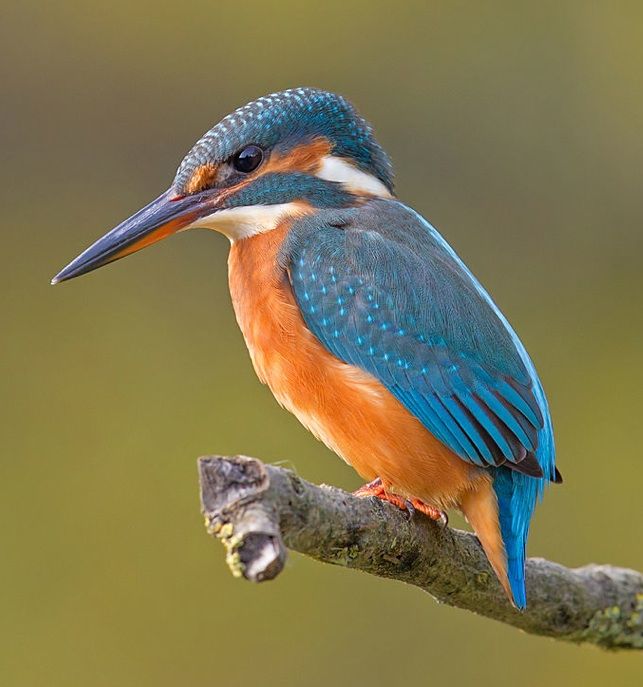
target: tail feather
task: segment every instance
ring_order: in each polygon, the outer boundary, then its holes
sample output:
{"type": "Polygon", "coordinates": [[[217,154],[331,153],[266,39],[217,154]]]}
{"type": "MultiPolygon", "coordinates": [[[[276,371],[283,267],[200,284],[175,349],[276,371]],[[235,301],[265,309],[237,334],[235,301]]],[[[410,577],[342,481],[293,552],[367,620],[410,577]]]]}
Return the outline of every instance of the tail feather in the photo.
{"type": "Polygon", "coordinates": [[[498,502],[490,481],[485,480],[478,485],[476,489],[465,494],[460,503],[460,507],[468,521],[473,528],[498,579],[509,599],[516,605],[515,596],[508,572],[508,562],[498,517],[498,502]]]}
{"type": "Polygon", "coordinates": [[[526,607],[525,570],[526,543],[529,530],[529,523],[537,500],[542,488],[542,481],[502,467],[494,471],[493,483],[489,481],[484,482],[462,498],[460,504],[461,509],[476,533],[491,565],[508,597],[515,607],[521,610],[526,607]]]}
{"type": "Polygon", "coordinates": [[[526,541],[528,532],[518,533],[513,531],[511,516],[508,510],[504,495],[498,495],[500,527],[507,557],[507,572],[509,585],[515,606],[520,609],[524,609],[526,605],[525,572],[525,559],[526,541]]]}
{"type": "Polygon", "coordinates": [[[494,490],[497,497],[500,528],[507,556],[507,570],[509,583],[516,607],[523,610],[526,606],[525,571],[526,545],[531,517],[545,480],[538,480],[500,467],[496,472],[494,479],[494,490]]]}

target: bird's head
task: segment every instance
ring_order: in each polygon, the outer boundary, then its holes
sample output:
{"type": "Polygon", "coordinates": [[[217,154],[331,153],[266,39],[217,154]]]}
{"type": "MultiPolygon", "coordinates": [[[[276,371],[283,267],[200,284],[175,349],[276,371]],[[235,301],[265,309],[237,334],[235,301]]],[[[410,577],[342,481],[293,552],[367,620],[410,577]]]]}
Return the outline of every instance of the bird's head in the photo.
{"type": "Polygon", "coordinates": [[[51,282],[56,283],[78,276],[137,251],[170,235],[189,228],[202,227],[219,231],[234,241],[274,228],[282,219],[322,208],[351,206],[370,196],[390,197],[393,192],[392,169],[389,159],[374,137],[370,126],[343,97],[312,88],[296,88],[260,98],[228,115],[202,137],[184,158],[169,189],[97,241],[60,272],[51,282]]]}

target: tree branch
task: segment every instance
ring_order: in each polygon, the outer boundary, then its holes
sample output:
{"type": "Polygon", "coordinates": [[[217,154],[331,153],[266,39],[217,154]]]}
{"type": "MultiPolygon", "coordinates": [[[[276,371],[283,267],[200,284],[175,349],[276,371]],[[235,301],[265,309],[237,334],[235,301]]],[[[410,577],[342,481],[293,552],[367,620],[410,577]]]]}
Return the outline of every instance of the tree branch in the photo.
{"type": "Polygon", "coordinates": [[[202,507],[208,531],[222,541],[227,551],[226,559],[233,575],[257,582],[272,579],[283,570],[287,547],[318,560],[357,569],[382,577],[403,581],[425,590],[439,602],[466,609],[535,634],[577,643],[587,642],[608,649],[643,649],[643,575],[635,571],[606,565],[589,565],[573,570],[543,559],[528,559],[526,573],[529,608],[521,613],[509,605],[474,535],[439,525],[418,514],[412,518],[389,504],[373,498],[360,499],[334,487],[312,485],[290,471],[248,457],[211,457],[200,458],[199,463],[202,507]]]}

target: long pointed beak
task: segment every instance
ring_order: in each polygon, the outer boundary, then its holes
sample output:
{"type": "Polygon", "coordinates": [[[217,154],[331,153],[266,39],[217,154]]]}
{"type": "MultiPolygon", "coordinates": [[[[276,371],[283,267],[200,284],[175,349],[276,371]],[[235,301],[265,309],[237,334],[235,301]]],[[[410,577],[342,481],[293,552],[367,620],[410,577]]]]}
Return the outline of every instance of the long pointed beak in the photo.
{"type": "Polygon", "coordinates": [[[77,277],[146,247],[186,228],[197,219],[215,210],[216,199],[211,192],[204,192],[194,195],[178,196],[170,189],[99,239],[56,275],[50,283],[54,284],[77,277]]]}

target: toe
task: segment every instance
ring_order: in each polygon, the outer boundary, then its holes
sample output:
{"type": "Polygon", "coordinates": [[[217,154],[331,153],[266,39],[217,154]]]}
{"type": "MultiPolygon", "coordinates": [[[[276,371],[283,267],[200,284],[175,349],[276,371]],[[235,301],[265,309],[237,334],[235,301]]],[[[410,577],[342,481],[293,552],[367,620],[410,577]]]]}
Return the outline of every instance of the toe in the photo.
{"type": "Polygon", "coordinates": [[[381,497],[384,491],[380,478],[376,478],[376,479],[368,483],[363,485],[353,492],[353,495],[362,498],[373,496],[377,497],[381,497]]]}

